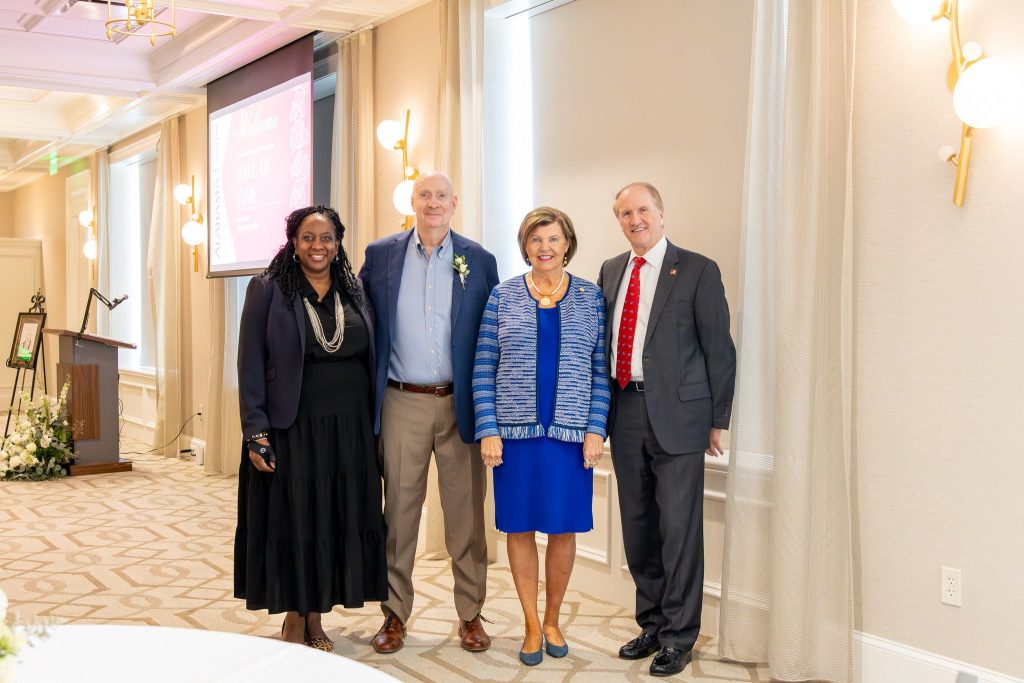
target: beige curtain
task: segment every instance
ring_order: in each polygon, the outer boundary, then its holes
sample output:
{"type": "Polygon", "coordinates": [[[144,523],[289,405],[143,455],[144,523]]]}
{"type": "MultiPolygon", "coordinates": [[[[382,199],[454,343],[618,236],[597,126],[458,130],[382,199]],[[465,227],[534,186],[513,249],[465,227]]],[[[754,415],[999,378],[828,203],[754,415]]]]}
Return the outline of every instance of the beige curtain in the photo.
{"type": "Polygon", "coordinates": [[[178,456],[179,443],[174,439],[189,414],[183,389],[186,353],[191,336],[191,319],[188,301],[191,263],[189,249],[179,236],[181,211],[173,196],[173,187],[183,175],[181,152],[183,146],[179,116],[162,122],[157,154],[156,182],[147,265],[150,299],[153,312],[156,349],[156,428],[153,445],[157,452],[169,457],[178,456]]]}
{"type": "Polygon", "coordinates": [[[376,143],[374,113],[373,45],[374,35],[372,28],[367,28],[338,40],[339,54],[336,85],[332,164],[331,203],[338,212],[346,228],[345,247],[354,268],[358,269],[362,262],[365,248],[376,236],[374,168],[374,147],[376,143]]]}
{"type": "Polygon", "coordinates": [[[435,151],[436,167],[451,177],[459,198],[455,224],[460,233],[478,241],[482,238],[483,206],[481,109],[483,96],[483,27],[484,13],[483,0],[439,0],[440,63],[435,151]]]}
{"type": "MultiPolygon", "coordinates": [[[[95,266],[96,281],[90,284],[104,294],[110,296],[109,279],[110,267],[113,262],[110,256],[109,223],[109,181],[110,177],[108,153],[107,148],[102,148],[93,153],[92,166],[95,179],[93,185],[95,192],[93,199],[95,227],[97,240],[97,260],[95,266]]],[[[95,329],[105,334],[109,331],[109,321],[110,311],[104,306],[96,306],[95,311],[95,329]]]]}
{"type": "Polygon", "coordinates": [[[768,662],[774,680],[852,681],[853,608],[850,480],[851,476],[852,265],[851,154],[855,0],[809,0],[798,4],[781,0],[758,0],[756,23],[738,326],[739,364],[735,420],[728,478],[725,549],[720,627],[720,654],[734,660],[768,662]]]}
{"type": "Polygon", "coordinates": [[[240,424],[237,373],[237,354],[238,324],[242,299],[249,277],[214,279],[210,281],[209,292],[211,360],[204,421],[206,428],[206,455],[203,463],[205,472],[221,474],[237,474],[240,460],[242,437],[240,424]]]}

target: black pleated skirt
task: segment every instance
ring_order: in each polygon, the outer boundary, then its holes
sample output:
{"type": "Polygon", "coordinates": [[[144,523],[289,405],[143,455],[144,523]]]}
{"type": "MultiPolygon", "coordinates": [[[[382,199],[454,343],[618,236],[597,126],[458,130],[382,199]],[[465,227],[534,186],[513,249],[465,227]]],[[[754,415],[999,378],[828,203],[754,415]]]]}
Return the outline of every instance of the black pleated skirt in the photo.
{"type": "Polygon", "coordinates": [[[247,609],[279,612],[330,612],[334,606],[359,607],[368,601],[381,601],[387,598],[387,576],[381,481],[370,416],[370,389],[367,369],[358,357],[331,362],[305,362],[301,398],[295,422],[288,429],[271,431],[269,439],[277,455],[277,471],[269,475],[254,469],[244,445],[239,475],[238,522],[235,541],[235,596],[246,600],[247,609]]]}

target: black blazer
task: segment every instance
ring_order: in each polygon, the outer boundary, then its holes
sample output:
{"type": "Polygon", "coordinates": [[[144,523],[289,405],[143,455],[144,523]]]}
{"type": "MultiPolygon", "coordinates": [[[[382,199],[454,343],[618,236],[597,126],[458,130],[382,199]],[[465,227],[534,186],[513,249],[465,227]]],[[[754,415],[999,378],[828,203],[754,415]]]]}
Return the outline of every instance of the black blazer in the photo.
{"type": "MultiPolygon", "coordinates": [[[[735,348],[731,337],[728,307],[718,265],[705,256],[679,248],[669,242],[658,279],[643,347],[642,361],[647,409],[654,433],[661,447],[671,453],[691,453],[706,450],[711,428],[728,429],[735,382],[735,348]]],[[[627,252],[608,260],[602,265],[598,282],[604,293],[607,315],[606,334],[608,357],[614,341],[612,334],[616,301],[631,252],[627,252]]],[[[614,428],[614,421],[610,415],[609,434],[614,428]]]]}
{"type": "MultiPolygon", "coordinates": [[[[242,431],[245,438],[271,428],[283,429],[291,426],[297,413],[303,372],[306,327],[304,307],[298,293],[289,303],[277,282],[262,274],[249,282],[241,315],[238,348],[238,383],[242,431]]],[[[369,343],[369,376],[374,378],[375,364],[373,318],[366,304],[357,301],[353,304],[367,328],[369,343]]]]}

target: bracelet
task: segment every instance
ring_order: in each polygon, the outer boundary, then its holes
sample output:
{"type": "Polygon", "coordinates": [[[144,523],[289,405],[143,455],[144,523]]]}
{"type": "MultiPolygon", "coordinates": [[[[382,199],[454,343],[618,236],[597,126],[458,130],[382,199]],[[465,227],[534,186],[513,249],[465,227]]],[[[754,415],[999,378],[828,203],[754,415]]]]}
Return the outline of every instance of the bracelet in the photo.
{"type": "Polygon", "coordinates": [[[258,433],[251,436],[246,439],[247,442],[251,442],[256,441],[262,439],[267,439],[269,435],[267,431],[263,431],[258,433]]]}

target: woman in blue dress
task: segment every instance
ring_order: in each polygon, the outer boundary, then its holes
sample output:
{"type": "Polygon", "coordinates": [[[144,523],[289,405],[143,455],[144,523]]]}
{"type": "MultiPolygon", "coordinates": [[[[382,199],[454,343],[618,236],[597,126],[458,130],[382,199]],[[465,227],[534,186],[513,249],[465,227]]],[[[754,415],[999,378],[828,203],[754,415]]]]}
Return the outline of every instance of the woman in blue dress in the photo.
{"type": "Polygon", "coordinates": [[[523,276],[508,280],[493,288],[481,322],[473,375],[476,434],[484,463],[493,468],[497,529],[506,532],[510,567],[524,613],[526,631],[519,659],[528,666],[539,664],[545,651],[552,657],[564,657],[569,650],[559,625],[559,612],[575,559],[575,534],[592,530],[593,468],[602,457],[610,395],[605,356],[605,316],[602,292],[592,283],[564,271],[578,245],[570,217],[555,208],[543,207],[531,211],[523,220],[518,237],[522,255],[532,269],[523,276]],[[539,618],[537,604],[539,566],[535,532],[548,534],[545,562],[546,599],[543,623],[539,618]]]}

